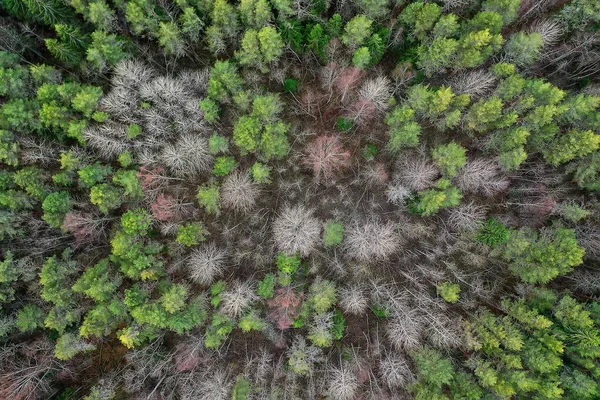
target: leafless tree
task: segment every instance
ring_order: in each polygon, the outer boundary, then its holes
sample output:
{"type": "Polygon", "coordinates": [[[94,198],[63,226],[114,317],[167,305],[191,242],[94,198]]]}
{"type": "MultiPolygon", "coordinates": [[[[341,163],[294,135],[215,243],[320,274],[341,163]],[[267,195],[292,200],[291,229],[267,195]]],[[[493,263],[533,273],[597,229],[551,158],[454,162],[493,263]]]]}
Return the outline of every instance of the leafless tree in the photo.
{"type": "Polygon", "coordinates": [[[401,354],[387,354],[384,358],[380,360],[379,367],[380,374],[389,388],[405,388],[415,380],[414,375],[411,370],[408,361],[401,354]]]}
{"type": "Polygon", "coordinates": [[[230,399],[230,393],[233,382],[229,375],[229,373],[221,369],[217,369],[204,375],[203,379],[196,381],[198,388],[198,395],[197,399],[202,400],[226,400],[230,399]]]}
{"type": "Polygon", "coordinates": [[[249,281],[234,281],[221,295],[222,302],[221,303],[220,311],[232,318],[237,318],[241,316],[244,311],[248,309],[252,302],[258,299],[258,296],[256,295],[254,285],[249,281]]]}
{"type": "Polygon", "coordinates": [[[393,254],[398,248],[400,244],[400,239],[394,223],[390,222],[384,223],[376,220],[362,224],[355,223],[349,228],[348,233],[345,239],[345,246],[346,252],[350,258],[360,261],[365,262],[376,260],[384,260],[393,254]]]}
{"type": "Polygon", "coordinates": [[[578,224],[575,229],[576,235],[579,245],[583,247],[586,251],[586,258],[596,259],[596,260],[600,259],[600,226],[589,222],[581,224],[578,224]]]}
{"type": "Polygon", "coordinates": [[[135,115],[139,105],[139,98],[136,91],[124,86],[115,86],[104,96],[101,99],[99,103],[101,109],[122,122],[134,122],[138,120],[135,115]]]}
{"type": "Polygon", "coordinates": [[[342,367],[340,368],[334,367],[328,371],[329,379],[327,392],[328,398],[335,400],[350,400],[354,399],[358,391],[360,385],[355,373],[347,368],[342,367]]]}
{"type": "Polygon", "coordinates": [[[536,32],[540,34],[542,38],[544,43],[544,47],[549,47],[554,45],[558,43],[563,34],[563,29],[561,25],[558,21],[549,19],[545,19],[538,21],[534,22],[529,28],[529,33],[536,32]]]}
{"type": "Polygon", "coordinates": [[[397,311],[389,320],[386,331],[389,341],[396,347],[400,349],[409,350],[419,346],[421,340],[421,336],[424,329],[424,322],[420,311],[413,309],[407,309],[407,312],[398,313],[397,311]]]}
{"type": "Polygon", "coordinates": [[[401,183],[397,182],[393,182],[387,187],[386,194],[387,198],[389,202],[395,205],[399,206],[403,204],[405,200],[409,197],[411,193],[409,189],[401,183]]]}
{"type": "Polygon", "coordinates": [[[205,69],[187,69],[182,71],[178,74],[177,79],[181,84],[196,92],[196,94],[201,95],[205,93],[207,88],[209,75],[209,71],[206,67],[205,69]]]}
{"type": "Polygon", "coordinates": [[[228,254],[226,250],[218,248],[216,244],[211,242],[193,251],[189,258],[188,265],[189,277],[195,282],[202,285],[210,285],[214,279],[222,274],[227,264],[228,254]]]}
{"type": "Polygon", "coordinates": [[[59,150],[52,142],[44,139],[39,139],[28,135],[18,136],[18,140],[20,148],[20,156],[22,164],[37,164],[43,166],[48,166],[57,162],[59,150]]]}
{"type": "Polygon", "coordinates": [[[363,83],[358,92],[358,96],[359,100],[368,102],[374,106],[379,111],[385,111],[388,107],[388,102],[391,96],[391,87],[389,79],[384,76],[380,76],[370,79],[363,83]]]}
{"type": "Polygon", "coordinates": [[[250,179],[248,171],[235,171],[226,178],[221,186],[221,194],[223,207],[232,209],[238,212],[246,213],[253,208],[260,193],[260,187],[250,179]]]}
{"type": "Polygon", "coordinates": [[[156,74],[154,70],[143,62],[137,59],[128,59],[118,63],[113,70],[113,75],[111,79],[111,84],[115,87],[123,87],[131,91],[135,91],[142,85],[150,81],[156,74]]]}
{"type": "Polygon", "coordinates": [[[161,155],[161,159],[164,163],[175,175],[183,177],[196,177],[202,174],[210,171],[213,161],[213,157],[208,148],[208,141],[199,135],[187,134],[181,136],[175,143],[167,144],[163,149],[161,155]]]}
{"type": "Polygon", "coordinates": [[[432,312],[427,313],[427,330],[425,331],[425,335],[428,339],[430,343],[439,348],[460,348],[463,344],[463,337],[464,337],[461,318],[457,316],[451,316],[444,310],[439,310],[439,312],[432,313],[432,312]]]}
{"type": "Polygon", "coordinates": [[[455,181],[458,187],[465,193],[478,194],[488,197],[490,197],[506,190],[509,186],[510,182],[503,173],[501,168],[495,160],[482,158],[477,158],[467,162],[465,167],[460,170],[455,181]]]}
{"type": "Polygon", "coordinates": [[[395,168],[396,172],[393,176],[394,181],[401,183],[413,191],[422,191],[432,186],[437,178],[441,175],[439,171],[429,160],[421,156],[408,155],[401,158],[396,164],[395,168]]]}
{"type": "Polygon", "coordinates": [[[170,105],[182,104],[192,96],[187,85],[185,82],[178,81],[177,79],[166,76],[158,76],[151,81],[144,83],[140,86],[139,92],[142,99],[154,102],[161,106],[170,105]]]}
{"type": "Polygon", "coordinates": [[[449,209],[447,223],[450,228],[459,231],[471,231],[477,229],[485,218],[487,211],[487,207],[477,205],[472,202],[468,203],[462,203],[458,206],[449,209]]]}
{"type": "Polygon", "coordinates": [[[307,146],[305,151],[306,155],[303,164],[312,168],[316,181],[323,180],[332,180],[341,169],[346,168],[350,165],[350,152],[344,149],[338,136],[320,136],[315,139],[307,146]]]}
{"type": "Polygon", "coordinates": [[[342,288],[339,293],[339,302],[340,306],[344,312],[351,314],[359,315],[366,311],[368,307],[368,303],[367,298],[365,294],[365,289],[362,285],[358,284],[351,284],[342,288]]]}
{"type": "Polygon", "coordinates": [[[273,230],[275,243],[278,249],[289,255],[299,253],[303,256],[308,256],[320,242],[321,222],[313,216],[313,210],[307,209],[302,205],[299,205],[291,207],[287,205],[273,223],[273,230]]]}
{"type": "Polygon", "coordinates": [[[460,94],[468,94],[475,98],[484,96],[490,93],[496,82],[496,77],[486,70],[481,69],[460,74],[452,80],[449,83],[455,93],[460,94]]]}

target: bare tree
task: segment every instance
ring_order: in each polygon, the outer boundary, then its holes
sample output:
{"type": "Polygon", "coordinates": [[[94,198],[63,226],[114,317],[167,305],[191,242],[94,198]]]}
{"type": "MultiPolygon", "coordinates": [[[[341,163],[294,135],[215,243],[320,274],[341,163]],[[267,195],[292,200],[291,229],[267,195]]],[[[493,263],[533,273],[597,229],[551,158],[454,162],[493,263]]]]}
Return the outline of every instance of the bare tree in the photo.
{"type": "Polygon", "coordinates": [[[345,244],[346,252],[350,258],[360,261],[365,262],[376,260],[384,260],[393,254],[398,248],[400,244],[400,237],[398,234],[394,223],[390,222],[385,223],[375,220],[363,224],[355,223],[351,226],[345,239],[345,244]]]}
{"type": "Polygon", "coordinates": [[[340,306],[344,312],[351,314],[359,315],[366,311],[368,307],[368,303],[367,298],[365,294],[365,289],[362,285],[358,284],[352,284],[344,287],[340,290],[339,295],[339,302],[340,306]]]}
{"type": "Polygon", "coordinates": [[[468,94],[474,97],[481,97],[490,93],[496,83],[496,77],[486,70],[481,69],[459,74],[458,76],[449,82],[450,85],[455,93],[462,94],[468,94]]]}
{"type": "Polygon", "coordinates": [[[421,156],[408,155],[401,158],[396,164],[395,168],[396,172],[393,176],[394,181],[401,183],[414,191],[422,191],[432,186],[437,178],[440,176],[440,171],[428,160],[421,156]]]}
{"type": "Polygon", "coordinates": [[[347,368],[342,367],[340,368],[334,367],[328,371],[329,381],[327,391],[328,398],[335,400],[350,400],[354,399],[358,391],[360,385],[355,373],[347,368]]]}
{"type": "Polygon", "coordinates": [[[468,203],[462,203],[458,206],[449,209],[447,223],[452,229],[457,230],[471,231],[477,229],[485,218],[487,213],[487,208],[484,206],[480,206],[472,202],[468,203]]]}
{"type": "Polygon", "coordinates": [[[145,84],[155,77],[155,72],[151,67],[147,66],[144,62],[137,59],[127,59],[120,62],[115,66],[111,80],[112,86],[119,87],[123,87],[131,91],[136,91],[141,85],[145,84]]]}
{"type": "Polygon", "coordinates": [[[222,274],[227,265],[228,253],[223,249],[217,247],[216,244],[211,242],[193,251],[189,258],[188,265],[189,277],[195,282],[202,285],[208,285],[212,283],[214,279],[222,274]]]}
{"type": "Polygon", "coordinates": [[[186,83],[167,76],[159,76],[148,82],[140,85],[139,93],[142,99],[154,102],[160,105],[161,107],[182,104],[192,96],[186,83]]]}
{"type": "Polygon", "coordinates": [[[380,359],[379,368],[380,374],[389,388],[405,388],[415,380],[414,375],[411,370],[408,362],[404,357],[399,354],[387,354],[381,361],[380,359]]]}
{"type": "Polygon", "coordinates": [[[321,222],[313,216],[313,210],[307,209],[303,205],[298,205],[292,207],[288,206],[284,208],[280,215],[276,218],[273,224],[273,230],[275,243],[278,249],[289,255],[299,253],[303,256],[308,256],[320,242],[321,222]]]}
{"type": "Polygon", "coordinates": [[[350,165],[350,152],[344,149],[341,142],[337,136],[319,136],[308,145],[305,150],[306,156],[302,163],[311,168],[314,174],[315,180],[332,180],[341,169],[346,168],[350,165]]]}
{"type": "Polygon", "coordinates": [[[167,144],[163,149],[161,155],[161,159],[165,164],[175,175],[183,177],[194,177],[210,171],[213,161],[213,157],[208,148],[208,141],[199,135],[187,134],[181,136],[175,143],[167,144]]]}
{"type": "Polygon", "coordinates": [[[363,83],[358,93],[359,100],[365,101],[371,104],[379,111],[385,111],[388,107],[388,102],[392,94],[390,80],[384,76],[379,76],[375,78],[370,79],[363,83]]]}
{"type": "Polygon", "coordinates": [[[499,164],[494,160],[482,158],[477,158],[467,162],[465,167],[460,170],[455,180],[458,187],[465,193],[478,194],[488,197],[490,197],[506,190],[509,186],[510,182],[503,173],[499,164]]]}
{"type": "Polygon", "coordinates": [[[395,346],[400,349],[409,350],[419,346],[421,339],[421,333],[425,327],[422,318],[421,313],[411,308],[408,312],[400,313],[396,313],[393,317],[389,319],[386,331],[389,341],[395,346]]]}
{"type": "Polygon", "coordinates": [[[252,302],[258,299],[258,296],[256,295],[254,285],[249,281],[242,282],[237,280],[228,286],[228,287],[221,295],[221,304],[220,311],[232,318],[237,318],[241,316],[243,312],[249,308],[252,302]]]}
{"type": "Polygon", "coordinates": [[[544,47],[549,47],[554,45],[558,43],[563,34],[563,30],[562,26],[558,21],[549,19],[545,19],[538,21],[534,22],[529,28],[529,33],[536,32],[540,34],[542,38],[544,43],[544,47]]]}
{"type": "Polygon", "coordinates": [[[248,171],[237,171],[232,173],[226,178],[221,186],[220,194],[221,193],[223,207],[232,209],[238,212],[246,213],[253,208],[260,193],[260,187],[250,179],[248,171]]]}
{"type": "Polygon", "coordinates": [[[387,188],[386,192],[386,196],[389,202],[393,204],[398,206],[404,204],[404,201],[409,197],[411,193],[409,189],[401,183],[397,182],[392,182],[387,188]]]}

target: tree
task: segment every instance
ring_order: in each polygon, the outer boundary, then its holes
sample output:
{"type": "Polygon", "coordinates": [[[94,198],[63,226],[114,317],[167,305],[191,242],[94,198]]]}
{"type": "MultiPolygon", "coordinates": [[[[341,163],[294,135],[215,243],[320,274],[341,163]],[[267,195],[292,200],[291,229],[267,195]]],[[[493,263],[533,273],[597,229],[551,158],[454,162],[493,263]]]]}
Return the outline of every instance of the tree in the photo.
{"type": "Polygon", "coordinates": [[[442,171],[447,177],[453,177],[457,174],[458,170],[465,166],[467,161],[466,154],[466,149],[454,142],[452,142],[445,145],[439,145],[433,149],[432,156],[434,162],[442,171]]]}
{"type": "Polygon", "coordinates": [[[364,15],[357,15],[348,22],[344,28],[344,33],[341,37],[342,42],[352,50],[355,50],[362,45],[365,41],[372,33],[371,28],[373,21],[369,19],[364,15]]]}
{"type": "Polygon", "coordinates": [[[158,33],[159,43],[164,50],[165,54],[170,55],[180,56],[185,54],[185,43],[181,35],[181,31],[175,22],[169,21],[171,22],[159,22],[159,29],[158,33]]]}
{"type": "Polygon", "coordinates": [[[20,274],[17,268],[16,263],[11,252],[7,250],[4,260],[0,264],[0,303],[9,303],[13,301],[15,292],[14,284],[19,278],[20,274]]]}
{"type": "Polygon", "coordinates": [[[488,99],[482,99],[472,105],[467,113],[465,117],[465,121],[467,128],[475,131],[479,133],[483,133],[495,127],[502,117],[502,110],[503,104],[500,98],[496,97],[491,97],[488,99]]]}
{"type": "Polygon", "coordinates": [[[402,22],[410,27],[412,35],[420,41],[425,41],[428,33],[430,32],[441,15],[441,9],[436,3],[425,3],[418,1],[410,4],[405,8],[399,18],[402,22]]]}
{"type": "Polygon", "coordinates": [[[453,66],[456,68],[471,68],[476,67],[482,64],[493,54],[500,50],[505,41],[500,34],[492,34],[488,28],[480,31],[466,33],[460,38],[456,55],[453,66]]]}
{"type": "Polygon", "coordinates": [[[509,240],[510,236],[510,230],[496,219],[492,218],[486,221],[481,227],[475,239],[491,247],[495,247],[505,243],[509,240]]]}
{"type": "Polygon", "coordinates": [[[328,280],[316,279],[309,288],[309,294],[308,301],[310,301],[313,311],[318,314],[324,313],[330,310],[337,301],[337,291],[334,283],[328,280]]]}
{"type": "Polygon", "coordinates": [[[42,203],[42,209],[44,210],[44,214],[42,217],[51,227],[58,228],[62,226],[65,216],[69,212],[71,205],[69,193],[65,191],[60,191],[51,193],[47,196],[42,203]]]}
{"type": "Polygon", "coordinates": [[[90,193],[90,199],[91,203],[97,205],[100,211],[106,214],[115,209],[119,207],[122,203],[122,192],[119,188],[109,184],[100,184],[92,187],[90,193]]]}
{"type": "Polygon", "coordinates": [[[512,231],[509,238],[502,251],[502,256],[505,260],[510,262],[510,268],[512,272],[526,282],[533,283],[546,283],[560,275],[570,272],[574,266],[580,265],[583,261],[584,249],[578,245],[574,230],[562,228],[544,229],[539,234],[526,228],[516,231],[512,231]]]}
{"type": "Polygon", "coordinates": [[[446,281],[437,285],[437,294],[443,298],[447,302],[452,303],[456,303],[460,298],[459,294],[461,290],[459,285],[446,281]]]}
{"type": "Polygon", "coordinates": [[[63,360],[67,360],[73,357],[77,354],[81,352],[85,352],[93,350],[97,347],[92,344],[86,342],[80,338],[75,334],[70,333],[66,333],[61,336],[57,339],[55,351],[55,355],[57,359],[63,360]]]}
{"type": "Polygon", "coordinates": [[[128,54],[126,50],[126,43],[125,39],[114,34],[109,34],[101,30],[98,30],[91,33],[91,44],[87,47],[86,54],[86,59],[97,71],[103,71],[117,64],[128,57],[128,54]]]}
{"type": "Polygon", "coordinates": [[[42,287],[40,294],[42,299],[51,303],[59,307],[67,307],[74,300],[74,296],[70,286],[71,276],[77,273],[78,269],[77,262],[71,259],[72,251],[67,248],[60,257],[54,256],[47,258],[42,267],[40,274],[40,283],[42,287]]]}
{"type": "Polygon", "coordinates": [[[266,184],[271,183],[270,172],[272,168],[268,166],[259,162],[253,164],[250,170],[250,174],[254,182],[261,184],[266,184]]]}
{"type": "Polygon", "coordinates": [[[353,66],[359,69],[366,69],[370,62],[371,56],[368,48],[363,46],[358,48],[353,54],[352,63],[353,66]]]}
{"type": "Polygon", "coordinates": [[[505,53],[508,61],[518,66],[525,67],[529,66],[536,62],[541,56],[540,50],[544,43],[540,34],[536,32],[531,33],[517,32],[510,37],[505,47],[505,53]]]}
{"type": "Polygon", "coordinates": [[[600,136],[591,131],[570,130],[570,131],[562,135],[552,142],[544,152],[544,157],[546,161],[556,166],[580,157],[586,156],[600,148],[600,136]]]}
{"type": "Polygon", "coordinates": [[[203,185],[198,188],[197,199],[199,203],[205,210],[209,214],[214,214],[219,215],[220,213],[221,202],[220,189],[216,184],[207,184],[209,183],[203,185]]]}
{"type": "Polygon", "coordinates": [[[415,111],[405,106],[398,106],[390,113],[386,115],[385,120],[386,124],[390,127],[390,140],[387,145],[390,150],[394,152],[397,152],[405,147],[414,147],[418,145],[421,132],[421,126],[415,121],[414,117],[415,111]]]}
{"type": "Polygon", "coordinates": [[[274,28],[266,26],[259,31],[251,29],[246,31],[241,43],[241,49],[238,55],[239,61],[241,65],[254,66],[258,68],[261,72],[266,73],[269,69],[266,64],[276,61],[280,57],[283,52],[283,48],[284,44],[280,34],[274,28]]]}
{"type": "Polygon", "coordinates": [[[238,164],[233,157],[229,156],[224,156],[220,157],[217,157],[213,166],[213,174],[219,177],[225,176],[230,173],[234,169],[235,169],[238,164]]]}
{"type": "Polygon", "coordinates": [[[124,232],[129,235],[138,236],[145,236],[152,222],[151,216],[145,209],[129,210],[121,216],[121,226],[124,232]]]}
{"type": "Polygon", "coordinates": [[[442,69],[451,65],[456,56],[459,46],[459,42],[452,38],[439,37],[434,39],[430,45],[419,47],[417,65],[428,76],[432,76],[442,71],[442,69]]]}
{"type": "Polygon", "coordinates": [[[363,13],[367,18],[373,19],[377,19],[383,17],[387,14],[390,1],[388,0],[359,0],[358,5],[363,13]]]}
{"type": "Polygon", "coordinates": [[[204,227],[201,223],[189,223],[182,225],[178,228],[176,240],[177,243],[183,244],[188,247],[197,245],[200,242],[205,240],[205,236],[207,232],[204,227]]]}
{"type": "Polygon", "coordinates": [[[344,230],[344,226],[339,222],[332,220],[328,220],[325,225],[324,229],[323,238],[323,243],[325,248],[336,246],[341,244],[343,240],[344,230]]]}
{"type": "Polygon", "coordinates": [[[350,152],[344,149],[338,136],[320,136],[311,142],[307,147],[305,151],[307,157],[303,160],[303,164],[312,168],[314,175],[316,181],[325,180],[323,181],[331,180],[343,169],[349,167],[350,163],[350,152]]]}
{"type": "Polygon", "coordinates": [[[308,256],[318,244],[320,238],[321,226],[321,222],[313,216],[313,210],[307,209],[301,205],[293,207],[285,207],[278,216],[273,224],[273,230],[275,242],[278,249],[289,255],[293,255],[299,253],[303,256],[308,256]]]}
{"type": "Polygon", "coordinates": [[[487,0],[482,3],[482,9],[486,11],[492,11],[497,13],[501,15],[503,19],[503,23],[506,25],[511,24],[515,20],[520,4],[520,0],[487,0]]]}
{"type": "Polygon", "coordinates": [[[108,258],[104,258],[92,267],[88,268],[75,283],[72,287],[73,291],[77,293],[83,293],[97,302],[101,302],[109,300],[115,296],[117,288],[121,285],[122,280],[120,275],[115,273],[108,258]]]}
{"type": "Polygon", "coordinates": [[[25,304],[19,311],[17,317],[16,325],[22,333],[33,331],[39,327],[43,326],[44,317],[44,313],[42,309],[38,306],[33,304],[25,304]]]}
{"type": "Polygon", "coordinates": [[[415,393],[418,399],[425,399],[425,393],[436,393],[440,391],[443,385],[449,384],[452,380],[455,372],[454,367],[449,359],[443,357],[438,351],[429,347],[425,347],[419,350],[414,351],[410,354],[416,366],[418,379],[418,383],[411,387],[411,391],[415,393]]]}

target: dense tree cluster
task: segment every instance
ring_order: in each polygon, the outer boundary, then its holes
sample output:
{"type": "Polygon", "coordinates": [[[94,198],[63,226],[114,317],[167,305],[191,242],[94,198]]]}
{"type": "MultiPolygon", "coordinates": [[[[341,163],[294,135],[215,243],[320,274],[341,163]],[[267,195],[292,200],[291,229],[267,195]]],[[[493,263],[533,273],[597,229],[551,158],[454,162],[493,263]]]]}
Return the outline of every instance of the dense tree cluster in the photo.
{"type": "Polygon", "coordinates": [[[270,399],[380,400],[385,399],[600,399],[600,3],[595,0],[439,0],[435,1],[147,0],[0,0],[0,399],[270,399]]]}

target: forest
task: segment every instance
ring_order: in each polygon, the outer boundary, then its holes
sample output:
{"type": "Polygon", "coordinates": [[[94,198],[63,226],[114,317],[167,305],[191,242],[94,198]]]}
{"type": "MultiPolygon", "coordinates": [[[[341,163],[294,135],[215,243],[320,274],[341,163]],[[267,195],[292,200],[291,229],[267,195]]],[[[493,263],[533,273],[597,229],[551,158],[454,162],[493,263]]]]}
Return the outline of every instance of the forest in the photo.
{"type": "Polygon", "coordinates": [[[0,400],[45,400],[595,400],[600,396],[600,0],[0,0],[0,400]]]}

